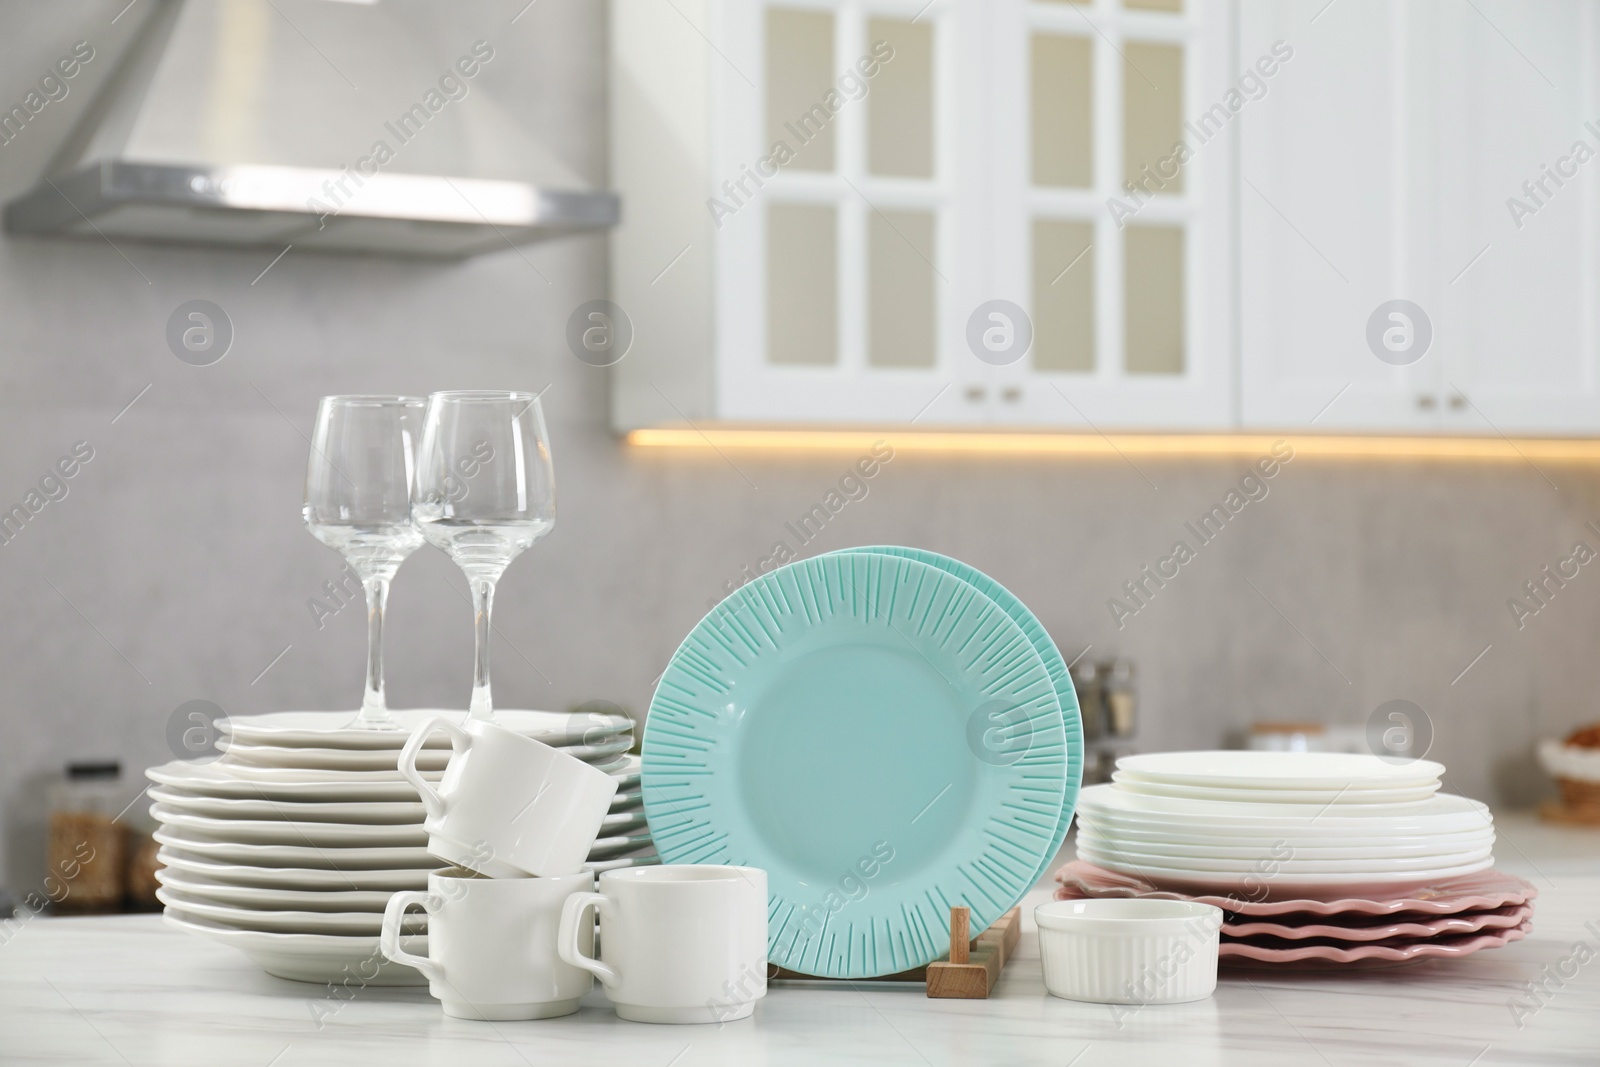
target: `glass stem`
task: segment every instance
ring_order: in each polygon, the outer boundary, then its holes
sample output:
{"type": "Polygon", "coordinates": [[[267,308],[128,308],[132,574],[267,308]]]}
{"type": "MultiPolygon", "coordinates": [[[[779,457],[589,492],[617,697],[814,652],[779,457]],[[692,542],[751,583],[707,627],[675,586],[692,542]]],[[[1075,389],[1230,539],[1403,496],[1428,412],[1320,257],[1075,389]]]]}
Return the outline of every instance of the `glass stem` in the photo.
{"type": "Polygon", "coordinates": [[[365,689],[359,721],[367,723],[388,722],[389,718],[384,689],[383,654],[383,622],[390,582],[387,577],[373,576],[363,580],[368,610],[368,651],[365,689]]]}
{"type": "Polygon", "coordinates": [[[490,684],[490,658],[492,601],[496,583],[496,578],[479,577],[471,579],[471,585],[475,617],[475,654],[473,686],[469,708],[469,718],[487,720],[493,718],[493,709],[490,684]]]}

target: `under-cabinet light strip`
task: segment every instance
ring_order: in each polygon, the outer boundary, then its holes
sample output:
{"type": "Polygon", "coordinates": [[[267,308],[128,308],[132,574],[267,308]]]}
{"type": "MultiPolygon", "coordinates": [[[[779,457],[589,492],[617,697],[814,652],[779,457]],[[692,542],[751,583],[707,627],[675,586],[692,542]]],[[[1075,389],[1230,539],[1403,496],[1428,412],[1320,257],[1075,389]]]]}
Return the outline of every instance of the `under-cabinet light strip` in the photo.
{"type": "Polygon", "coordinates": [[[1425,459],[1491,461],[1600,461],[1600,439],[1324,435],[1286,431],[1275,434],[1172,434],[1138,433],[1099,434],[963,432],[959,431],[735,429],[710,427],[701,429],[638,429],[625,434],[625,444],[642,448],[709,448],[734,450],[809,451],[864,451],[880,440],[899,450],[976,454],[1078,455],[1085,456],[1149,455],[1184,456],[1257,455],[1269,452],[1277,442],[1287,441],[1299,455],[1386,459],[1425,459]]]}

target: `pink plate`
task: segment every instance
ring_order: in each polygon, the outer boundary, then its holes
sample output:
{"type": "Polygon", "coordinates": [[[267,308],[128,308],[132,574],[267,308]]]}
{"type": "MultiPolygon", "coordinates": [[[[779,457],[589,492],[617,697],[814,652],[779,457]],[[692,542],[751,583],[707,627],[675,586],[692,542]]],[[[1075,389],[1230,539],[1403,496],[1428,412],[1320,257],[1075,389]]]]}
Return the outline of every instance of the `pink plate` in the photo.
{"type": "Polygon", "coordinates": [[[1375,894],[1369,899],[1349,898],[1334,900],[1251,900],[1236,896],[1195,895],[1163,890],[1150,881],[1128,874],[1114,872],[1076,859],[1061,867],[1055,878],[1061,885],[1057,899],[1080,899],[1086,897],[1151,897],[1161,899],[1192,900],[1216,906],[1237,916],[1276,916],[1304,913],[1322,916],[1349,914],[1394,915],[1410,912],[1439,916],[1525,904],[1537,896],[1537,888],[1522,878],[1491,869],[1389,894],[1375,894]]]}
{"type": "Polygon", "coordinates": [[[1225,961],[1241,959],[1272,963],[1294,963],[1313,960],[1340,964],[1371,960],[1396,962],[1430,958],[1450,958],[1464,956],[1483,949],[1499,947],[1525,937],[1531,928],[1531,923],[1525,922],[1517,927],[1489,932],[1413,941],[1405,939],[1364,944],[1348,947],[1331,944],[1296,944],[1269,937],[1258,942],[1223,941],[1219,948],[1219,959],[1225,961]]]}
{"type": "Polygon", "coordinates": [[[1292,941],[1313,938],[1327,938],[1350,943],[1369,942],[1395,938],[1438,938],[1472,933],[1484,930],[1500,930],[1516,927],[1532,917],[1533,904],[1526,903],[1493,910],[1465,912],[1434,918],[1395,916],[1370,916],[1352,913],[1335,917],[1321,917],[1324,921],[1290,925],[1295,919],[1312,918],[1308,916],[1284,916],[1285,923],[1254,921],[1224,924],[1220,930],[1225,937],[1269,937],[1292,941]]]}

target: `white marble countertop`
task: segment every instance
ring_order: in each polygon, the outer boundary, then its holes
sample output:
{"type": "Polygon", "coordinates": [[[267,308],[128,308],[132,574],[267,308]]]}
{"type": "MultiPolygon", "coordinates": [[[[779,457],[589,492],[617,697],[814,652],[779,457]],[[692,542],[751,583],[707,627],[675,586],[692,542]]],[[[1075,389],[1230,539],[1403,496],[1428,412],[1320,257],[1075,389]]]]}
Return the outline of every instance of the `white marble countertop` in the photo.
{"type": "Polygon", "coordinates": [[[917,990],[868,984],[774,985],[752,1019],[720,1026],[655,1026],[618,1021],[597,988],[577,1015],[550,1021],[490,1024],[447,1019],[423,989],[363,989],[347,1001],[330,1001],[328,989],[271,978],[231,949],[169,929],[155,916],[43,919],[26,924],[0,947],[0,1064],[291,1066],[311,1064],[470,1065],[626,1064],[671,1067],[843,1064],[899,1065],[1048,1064],[1056,1067],[1290,1064],[1360,1065],[1600,1064],[1600,832],[1547,827],[1514,816],[1500,819],[1499,865],[1533,879],[1541,889],[1532,936],[1522,942],[1455,961],[1433,961],[1387,971],[1314,975],[1224,970],[1214,998],[1197,1004],[1145,1008],[1119,1021],[1110,1008],[1053,999],[1044,992],[1030,908],[1049,895],[1042,887],[1025,902],[1023,941],[991,1000],[929,1001],[917,990]],[[1572,975],[1546,982],[1547,995],[1531,1001],[1525,987],[1573,955],[1579,941],[1593,949],[1572,975]],[[1511,1005],[1514,998],[1539,1006],[1519,1024],[1511,1005]]]}

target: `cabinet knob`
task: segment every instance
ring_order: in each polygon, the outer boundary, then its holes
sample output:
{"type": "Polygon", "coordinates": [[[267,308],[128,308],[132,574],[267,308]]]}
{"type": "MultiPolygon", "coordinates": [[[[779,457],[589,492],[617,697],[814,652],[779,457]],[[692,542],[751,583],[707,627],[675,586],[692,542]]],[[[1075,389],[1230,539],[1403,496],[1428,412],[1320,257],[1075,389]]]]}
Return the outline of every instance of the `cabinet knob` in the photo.
{"type": "Polygon", "coordinates": [[[1009,403],[1015,403],[1020,402],[1023,396],[1023,389],[1019,386],[1008,386],[1002,391],[1001,395],[1003,400],[1009,403]]]}
{"type": "Polygon", "coordinates": [[[1437,405],[1437,398],[1430,394],[1422,394],[1417,397],[1416,401],[1418,409],[1425,410],[1433,410],[1437,405]]]}
{"type": "Polygon", "coordinates": [[[986,392],[985,388],[980,385],[970,385],[965,388],[965,397],[970,402],[980,402],[985,398],[986,392]]]}
{"type": "Polygon", "coordinates": [[[1458,393],[1453,395],[1449,398],[1448,404],[1451,410],[1459,411],[1466,408],[1468,401],[1463,395],[1458,393]]]}

